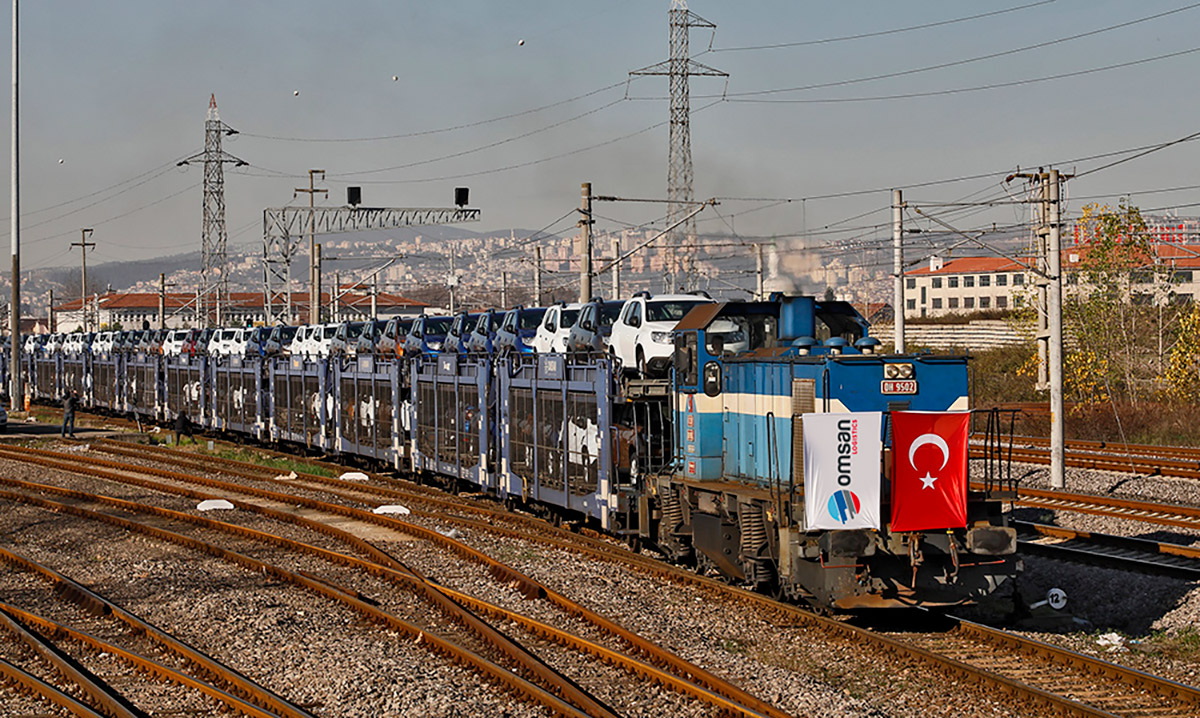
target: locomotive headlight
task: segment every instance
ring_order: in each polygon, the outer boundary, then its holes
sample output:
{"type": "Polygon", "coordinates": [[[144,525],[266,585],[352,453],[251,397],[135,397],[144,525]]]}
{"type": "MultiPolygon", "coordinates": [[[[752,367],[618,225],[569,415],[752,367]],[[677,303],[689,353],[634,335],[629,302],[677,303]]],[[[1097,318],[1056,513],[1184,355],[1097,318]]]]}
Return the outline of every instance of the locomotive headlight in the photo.
{"type": "Polygon", "coordinates": [[[911,379],[914,375],[914,368],[912,364],[898,364],[899,374],[899,378],[904,379],[911,379]]]}
{"type": "Polygon", "coordinates": [[[651,338],[652,342],[666,344],[671,344],[673,340],[671,332],[651,332],[651,338]]]}

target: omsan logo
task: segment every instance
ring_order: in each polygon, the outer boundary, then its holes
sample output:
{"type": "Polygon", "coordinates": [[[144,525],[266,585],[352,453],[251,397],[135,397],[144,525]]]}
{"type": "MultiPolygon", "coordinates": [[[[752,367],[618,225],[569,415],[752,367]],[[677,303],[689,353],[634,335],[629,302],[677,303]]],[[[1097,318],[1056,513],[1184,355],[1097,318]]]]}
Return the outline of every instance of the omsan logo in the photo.
{"type": "Polygon", "coordinates": [[[830,496],[827,506],[828,511],[831,517],[844,524],[853,519],[860,512],[860,501],[858,496],[850,490],[844,489],[836,492],[830,496]]]}

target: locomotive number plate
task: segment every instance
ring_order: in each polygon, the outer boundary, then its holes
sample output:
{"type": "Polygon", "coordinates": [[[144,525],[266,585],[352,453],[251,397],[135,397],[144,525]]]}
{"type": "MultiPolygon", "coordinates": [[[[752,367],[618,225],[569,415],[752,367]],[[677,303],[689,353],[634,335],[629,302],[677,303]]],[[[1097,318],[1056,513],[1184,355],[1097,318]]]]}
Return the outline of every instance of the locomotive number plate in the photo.
{"type": "Polygon", "coordinates": [[[916,394],[918,390],[918,385],[916,380],[910,379],[905,380],[881,380],[881,393],[886,395],[909,394],[916,394]]]}

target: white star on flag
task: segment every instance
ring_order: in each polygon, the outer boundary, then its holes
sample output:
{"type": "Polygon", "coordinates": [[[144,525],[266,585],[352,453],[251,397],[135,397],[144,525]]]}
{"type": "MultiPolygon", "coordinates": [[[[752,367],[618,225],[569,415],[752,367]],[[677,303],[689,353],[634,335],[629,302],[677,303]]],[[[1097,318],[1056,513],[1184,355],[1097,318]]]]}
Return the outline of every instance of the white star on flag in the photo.
{"type": "Polygon", "coordinates": [[[922,490],[935,488],[934,483],[937,478],[932,476],[928,473],[923,477],[919,477],[919,480],[923,483],[922,490]]]}

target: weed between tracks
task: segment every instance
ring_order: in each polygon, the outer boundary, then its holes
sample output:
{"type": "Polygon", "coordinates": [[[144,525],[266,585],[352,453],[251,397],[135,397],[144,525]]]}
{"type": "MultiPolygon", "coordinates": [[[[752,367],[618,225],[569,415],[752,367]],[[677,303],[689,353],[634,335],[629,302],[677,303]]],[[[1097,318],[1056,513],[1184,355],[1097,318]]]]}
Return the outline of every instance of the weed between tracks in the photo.
{"type": "MultiPolygon", "coordinates": [[[[194,439],[184,436],[178,449],[195,454],[239,461],[266,467],[285,473],[293,471],[297,473],[306,473],[326,477],[332,477],[336,475],[335,471],[329,467],[304,461],[271,456],[246,448],[216,448],[210,452],[206,447],[206,441],[202,438],[194,439]]],[[[156,440],[151,436],[151,445],[159,444],[172,447],[173,439],[166,437],[156,440]]]]}
{"type": "Polygon", "coordinates": [[[1162,631],[1154,632],[1149,638],[1144,640],[1142,645],[1152,651],[1174,659],[1195,661],[1200,655],[1200,630],[1194,627],[1188,627],[1182,630],[1172,634],[1162,631]]]}

